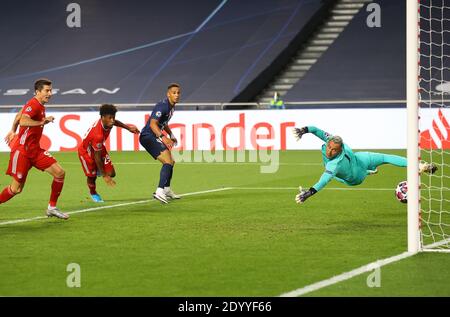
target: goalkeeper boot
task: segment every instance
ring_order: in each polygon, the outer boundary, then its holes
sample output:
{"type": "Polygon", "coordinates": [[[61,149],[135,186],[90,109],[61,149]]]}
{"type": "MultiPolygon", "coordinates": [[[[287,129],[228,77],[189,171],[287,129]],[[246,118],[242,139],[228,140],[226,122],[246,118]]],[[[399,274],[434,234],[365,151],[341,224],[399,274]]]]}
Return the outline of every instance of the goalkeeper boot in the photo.
{"type": "Polygon", "coordinates": [[[169,202],[169,198],[165,195],[164,190],[164,189],[158,187],[155,193],[153,193],[153,197],[158,200],[162,203],[168,204],[169,202]]]}
{"type": "Polygon", "coordinates": [[[374,175],[378,173],[378,169],[377,168],[374,170],[367,170],[367,175],[374,175]]]}
{"type": "Polygon", "coordinates": [[[165,186],[164,191],[165,196],[171,199],[179,199],[182,197],[178,195],[173,192],[170,187],[166,187],[165,186]]]}
{"type": "Polygon", "coordinates": [[[47,217],[55,217],[66,220],[69,218],[69,215],[63,213],[56,207],[51,207],[49,206],[46,212],[47,217]]]}
{"type": "Polygon", "coordinates": [[[437,170],[438,169],[437,167],[434,163],[420,162],[419,165],[419,172],[420,174],[424,172],[430,174],[434,174],[437,170]]]}

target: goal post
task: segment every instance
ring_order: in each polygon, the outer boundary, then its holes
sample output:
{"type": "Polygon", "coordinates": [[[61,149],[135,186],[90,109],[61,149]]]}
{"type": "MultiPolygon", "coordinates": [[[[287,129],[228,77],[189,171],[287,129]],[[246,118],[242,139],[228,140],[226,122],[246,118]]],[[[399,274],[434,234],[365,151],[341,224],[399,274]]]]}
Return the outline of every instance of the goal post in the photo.
{"type": "Polygon", "coordinates": [[[406,0],[406,37],[407,73],[407,148],[408,168],[407,172],[408,188],[408,222],[408,251],[413,253],[425,251],[450,252],[450,176],[448,172],[450,164],[450,84],[450,0],[406,0]],[[420,161],[425,161],[436,165],[439,169],[434,175],[418,174],[420,161]]]}
{"type": "Polygon", "coordinates": [[[417,253],[420,249],[419,213],[420,211],[419,182],[418,166],[419,160],[419,126],[418,122],[419,118],[419,63],[420,59],[419,50],[419,4],[418,0],[406,0],[406,29],[407,37],[406,57],[407,98],[407,177],[408,187],[407,218],[408,252],[417,253]]]}

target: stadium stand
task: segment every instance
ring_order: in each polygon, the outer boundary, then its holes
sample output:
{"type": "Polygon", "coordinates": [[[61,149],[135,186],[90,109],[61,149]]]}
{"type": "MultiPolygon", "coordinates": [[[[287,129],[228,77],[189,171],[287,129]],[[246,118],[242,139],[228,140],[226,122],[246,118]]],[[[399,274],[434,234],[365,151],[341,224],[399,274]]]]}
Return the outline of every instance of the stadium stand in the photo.
{"type": "Polygon", "coordinates": [[[366,20],[369,14],[365,8],[358,13],[341,34],[316,63],[306,74],[284,97],[285,102],[303,101],[366,100],[405,100],[406,86],[405,76],[406,72],[405,29],[406,22],[405,13],[405,1],[398,1],[380,0],[376,2],[381,6],[381,27],[367,27],[366,20]]]}
{"type": "Polygon", "coordinates": [[[20,0],[2,3],[2,11],[6,13],[0,27],[0,34],[4,40],[0,57],[0,105],[22,104],[27,97],[32,95],[32,84],[36,78],[47,77],[54,81],[56,91],[52,104],[131,103],[150,103],[160,100],[169,82],[179,82],[183,89],[183,102],[194,102],[230,101],[260,74],[281,52],[324,4],[322,0],[279,0],[239,1],[197,0],[194,6],[191,2],[180,0],[171,1],[169,6],[165,1],[115,1],[83,0],[77,1],[81,9],[81,27],[69,28],[66,22],[71,12],[66,10],[67,3],[48,0],[36,2],[20,0]]]}

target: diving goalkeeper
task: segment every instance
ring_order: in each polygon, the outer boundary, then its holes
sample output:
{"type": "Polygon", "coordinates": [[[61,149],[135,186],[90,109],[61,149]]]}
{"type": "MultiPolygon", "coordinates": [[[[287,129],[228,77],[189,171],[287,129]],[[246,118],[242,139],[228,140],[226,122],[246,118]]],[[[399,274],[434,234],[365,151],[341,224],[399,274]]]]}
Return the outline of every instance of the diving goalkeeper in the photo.
{"type": "MultiPolygon", "coordinates": [[[[322,156],[325,167],[325,171],[317,183],[308,190],[303,190],[300,186],[300,191],[295,198],[297,203],[302,203],[307,199],[325,187],[333,178],[347,185],[352,186],[361,184],[367,176],[378,172],[377,167],[384,164],[389,164],[401,167],[407,167],[407,159],[401,156],[370,152],[358,152],[354,153],[343,141],[341,137],[331,135],[314,126],[308,126],[300,128],[294,128],[293,132],[298,142],[304,134],[309,133],[313,134],[325,142],[322,146],[322,156]]],[[[438,168],[433,164],[421,162],[419,165],[419,173],[425,172],[433,174],[438,168]]]]}

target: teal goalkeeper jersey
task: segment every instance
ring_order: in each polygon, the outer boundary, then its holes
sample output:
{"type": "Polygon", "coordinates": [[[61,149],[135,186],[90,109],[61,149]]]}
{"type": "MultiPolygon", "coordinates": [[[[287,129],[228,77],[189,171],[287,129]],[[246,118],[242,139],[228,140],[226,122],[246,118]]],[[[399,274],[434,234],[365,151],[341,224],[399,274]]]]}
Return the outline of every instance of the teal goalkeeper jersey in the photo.
{"type": "Polygon", "coordinates": [[[364,164],[356,157],[351,149],[344,143],[342,153],[332,159],[328,159],[326,156],[326,144],[332,136],[326,132],[313,126],[308,126],[308,130],[326,143],[322,145],[322,155],[325,171],[318,182],[312,187],[316,190],[319,191],[325,186],[334,178],[339,181],[348,185],[352,186],[360,184],[363,182],[367,175],[366,163],[364,164]]]}

